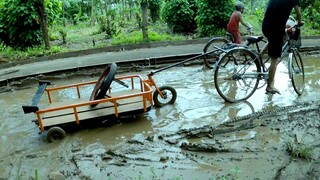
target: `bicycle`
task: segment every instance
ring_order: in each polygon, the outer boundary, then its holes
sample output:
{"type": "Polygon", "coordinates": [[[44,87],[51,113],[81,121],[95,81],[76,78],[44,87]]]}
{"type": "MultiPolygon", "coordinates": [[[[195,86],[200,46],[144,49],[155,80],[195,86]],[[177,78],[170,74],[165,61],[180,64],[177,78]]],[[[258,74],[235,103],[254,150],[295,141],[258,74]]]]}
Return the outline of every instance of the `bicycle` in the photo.
{"type": "MultiPolygon", "coordinates": [[[[214,69],[215,64],[218,60],[220,55],[228,50],[238,46],[250,46],[255,40],[256,37],[254,36],[248,36],[247,39],[244,44],[241,45],[237,44],[234,43],[234,38],[232,34],[228,32],[226,32],[225,37],[215,37],[209,40],[207,44],[205,46],[202,53],[207,54],[203,57],[205,66],[210,69],[214,69]]],[[[247,34],[251,35],[253,33],[252,29],[248,29],[247,34]]]]}
{"type": "MultiPolygon", "coordinates": [[[[246,46],[239,46],[223,52],[220,57],[221,57],[215,64],[214,81],[218,94],[226,101],[231,103],[245,100],[251,97],[258,87],[260,80],[265,80],[267,83],[268,75],[268,68],[266,64],[269,61],[270,57],[265,60],[262,59],[258,43],[262,41],[263,37],[262,36],[255,39],[251,42],[256,45],[257,49],[255,50],[246,46]]],[[[302,95],[304,90],[304,71],[302,59],[295,44],[300,38],[300,26],[295,25],[285,30],[285,42],[283,46],[281,56],[278,60],[278,64],[282,61],[286,54],[288,54],[288,60],[289,78],[291,79],[294,90],[298,95],[302,95]]]]}

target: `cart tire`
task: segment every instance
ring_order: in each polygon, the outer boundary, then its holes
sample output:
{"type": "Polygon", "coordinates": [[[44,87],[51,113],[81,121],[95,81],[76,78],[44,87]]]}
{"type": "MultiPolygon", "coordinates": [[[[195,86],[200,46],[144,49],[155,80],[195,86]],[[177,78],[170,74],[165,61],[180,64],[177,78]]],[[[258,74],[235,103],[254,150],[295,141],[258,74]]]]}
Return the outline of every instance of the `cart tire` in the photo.
{"type": "Polygon", "coordinates": [[[53,127],[49,129],[47,133],[47,138],[48,142],[54,142],[55,140],[59,140],[64,138],[66,137],[66,133],[62,128],[58,127],[53,127]]]}
{"type": "Polygon", "coordinates": [[[154,92],[153,97],[154,105],[158,107],[161,107],[168,104],[174,104],[175,100],[176,102],[177,95],[176,91],[173,87],[169,86],[161,86],[163,87],[159,87],[159,89],[163,94],[165,97],[166,98],[162,98],[160,94],[156,91],[154,92]]]}
{"type": "MultiPolygon", "coordinates": [[[[99,78],[92,92],[90,97],[90,101],[101,99],[103,99],[105,96],[113,80],[116,73],[117,65],[114,63],[112,63],[106,67],[103,73],[99,78]]],[[[93,104],[90,106],[94,107],[98,104],[93,104]]]]}

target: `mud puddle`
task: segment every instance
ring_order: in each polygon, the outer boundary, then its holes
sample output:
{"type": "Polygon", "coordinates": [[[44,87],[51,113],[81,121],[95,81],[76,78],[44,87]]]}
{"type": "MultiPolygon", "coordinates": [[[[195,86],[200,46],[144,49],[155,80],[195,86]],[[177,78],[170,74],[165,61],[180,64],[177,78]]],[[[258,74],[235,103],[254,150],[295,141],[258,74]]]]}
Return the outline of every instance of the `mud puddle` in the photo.
{"type": "MultiPolygon", "coordinates": [[[[30,81],[19,86],[20,90],[11,90],[0,94],[1,113],[0,132],[1,137],[0,160],[0,179],[34,179],[36,170],[40,179],[57,177],[61,176],[67,179],[183,179],[209,179],[221,177],[247,179],[306,179],[319,178],[319,154],[320,150],[319,133],[320,120],[319,115],[319,102],[313,100],[318,99],[319,81],[320,75],[317,70],[319,59],[311,58],[305,60],[306,82],[306,91],[303,96],[297,97],[287,76],[285,68],[279,68],[277,86],[282,94],[272,96],[264,94],[264,87],[257,91],[248,101],[235,104],[227,104],[219,97],[214,88],[213,81],[213,73],[208,70],[203,70],[201,66],[176,67],[153,76],[158,85],[169,85],[176,89],[178,96],[175,105],[155,108],[134,118],[119,122],[109,127],[100,127],[69,133],[64,140],[51,143],[46,142],[46,133],[38,135],[38,130],[31,120],[36,118],[32,114],[24,115],[20,106],[30,103],[37,86],[36,82],[30,81]]],[[[51,79],[54,86],[99,79],[97,76],[82,75],[77,77],[63,76],[63,79],[51,79]]],[[[72,92],[64,91],[59,94],[59,98],[67,100],[75,96],[72,92]]],[[[144,75],[148,74],[149,69],[143,69],[138,74],[144,75]]],[[[46,106],[46,99],[42,99],[41,105],[46,106]]],[[[87,97],[91,95],[91,90],[88,86],[87,97]]]]}

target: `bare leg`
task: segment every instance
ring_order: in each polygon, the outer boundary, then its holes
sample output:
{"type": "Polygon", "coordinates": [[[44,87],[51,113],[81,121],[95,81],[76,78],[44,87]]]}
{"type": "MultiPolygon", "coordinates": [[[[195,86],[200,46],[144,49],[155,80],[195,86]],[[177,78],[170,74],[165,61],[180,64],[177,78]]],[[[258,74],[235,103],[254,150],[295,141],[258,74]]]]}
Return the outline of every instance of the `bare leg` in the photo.
{"type": "Polygon", "coordinates": [[[268,42],[267,42],[262,49],[260,53],[260,56],[264,54],[265,54],[268,49],[268,42]]]}
{"type": "Polygon", "coordinates": [[[269,68],[269,72],[268,83],[266,91],[271,93],[273,94],[277,93],[280,94],[278,90],[274,87],[274,80],[276,72],[277,66],[277,62],[278,58],[271,57],[271,63],[269,68]]]}

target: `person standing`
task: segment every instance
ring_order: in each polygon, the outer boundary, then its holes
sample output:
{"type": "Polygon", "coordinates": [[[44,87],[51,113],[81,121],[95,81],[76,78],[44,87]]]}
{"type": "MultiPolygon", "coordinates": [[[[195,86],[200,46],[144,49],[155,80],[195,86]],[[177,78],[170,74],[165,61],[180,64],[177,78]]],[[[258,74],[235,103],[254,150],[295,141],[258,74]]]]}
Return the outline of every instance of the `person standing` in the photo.
{"type": "Polygon", "coordinates": [[[277,88],[274,87],[274,80],[276,72],[278,59],[281,55],[283,42],[283,37],[285,34],[286,23],[290,15],[293,8],[295,9],[296,17],[298,21],[298,25],[303,25],[302,18],[299,0],[269,0],[269,1],[264,17],[262,24],[262,28],[263,34],[267,37],[268,41],[268,45],[267,46],[268,50],[268,54],[271,58],[271,64],[269,70],[268,84],[265,92],[274,94],[276,93],[280,94],[277,88]]]}
{"type": "Polygon", "coordinates": [[[243,13],[245,8],[243,3],[242,2],[238,2],[235,6],[235,11],[233,12],[227,25],[227,31],[232,34],[232,35],[234,39],[234,43],[239,44],[241,44],[241,37],[239,29],[239,22],[241,22],[241,24],[249,29],[252,29],[252,26],[245,22],[242,16],[242,12],[243,13]]]}

